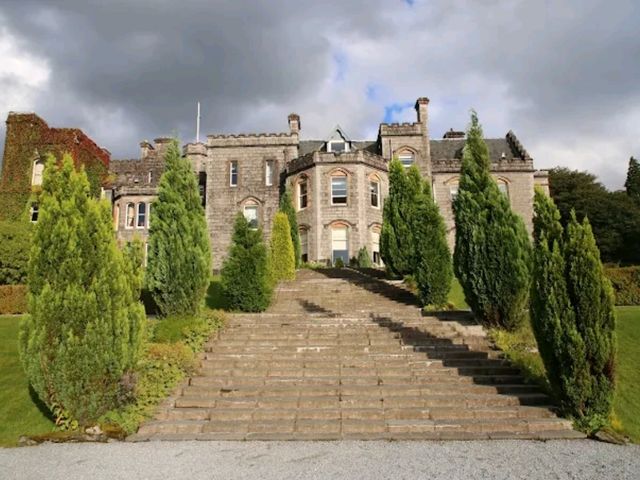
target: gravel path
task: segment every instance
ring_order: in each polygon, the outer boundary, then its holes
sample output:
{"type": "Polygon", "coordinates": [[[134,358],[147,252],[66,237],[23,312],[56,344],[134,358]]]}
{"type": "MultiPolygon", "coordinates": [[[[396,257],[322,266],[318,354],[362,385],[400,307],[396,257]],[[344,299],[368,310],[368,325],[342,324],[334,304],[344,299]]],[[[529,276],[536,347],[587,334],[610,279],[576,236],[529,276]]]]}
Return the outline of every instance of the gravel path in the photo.
{"type": "Polygon", "coordinates": [[[154,479],[279,479],[327,479],[331,478],[376,479],[535,479],[640,479],[640,446],[618,446],[590,441],[559,441],[539,442],[514,441],[434,442],[167,442],[45,445],[13,449],[0,449],[0,478],[5,480],[16,479],[154,479]]]}

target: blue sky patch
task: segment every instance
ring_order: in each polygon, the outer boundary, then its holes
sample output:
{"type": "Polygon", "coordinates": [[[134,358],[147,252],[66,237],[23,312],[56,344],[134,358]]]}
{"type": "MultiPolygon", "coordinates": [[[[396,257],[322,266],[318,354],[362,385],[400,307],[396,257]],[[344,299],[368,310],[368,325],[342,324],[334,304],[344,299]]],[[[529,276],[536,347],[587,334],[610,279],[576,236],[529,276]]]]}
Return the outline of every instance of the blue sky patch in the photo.
{"type": "Polygon", "coordinates": [[[395,103],[388,105],[384,106],[385,112],[383,122],[386,123],[390,123],[397,122],[397,119],[404,110],[408,108],[412,108],[414,104],[411,102],[406,103],[395,103]]]}

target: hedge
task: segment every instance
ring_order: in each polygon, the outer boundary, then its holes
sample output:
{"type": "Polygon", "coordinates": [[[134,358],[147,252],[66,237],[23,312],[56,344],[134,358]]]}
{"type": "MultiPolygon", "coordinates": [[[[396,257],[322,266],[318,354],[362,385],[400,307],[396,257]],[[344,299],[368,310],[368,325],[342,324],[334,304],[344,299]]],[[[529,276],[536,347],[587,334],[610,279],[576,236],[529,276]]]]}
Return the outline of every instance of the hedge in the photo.
{"type": "Polygon", "coordinates": [[[614,289],[616,301],[616,305],[640,305],[640,266],[630,266],[628,267],[605,267],[605,273],[611,282],[614,289]]]}
{"type": "Polygon", "coordinates": [[[27,287],[24,285],[0,285],[0,314],[21,314],[27,312],[27,287]]]}
{"type": "Polygon", "coordinates": [[[29,257],[31,230],[32,226],[28,221],[16,222],[4,222],[0,221],[0,285],[20,285],[26,283],[28,261],[29,257]]]}

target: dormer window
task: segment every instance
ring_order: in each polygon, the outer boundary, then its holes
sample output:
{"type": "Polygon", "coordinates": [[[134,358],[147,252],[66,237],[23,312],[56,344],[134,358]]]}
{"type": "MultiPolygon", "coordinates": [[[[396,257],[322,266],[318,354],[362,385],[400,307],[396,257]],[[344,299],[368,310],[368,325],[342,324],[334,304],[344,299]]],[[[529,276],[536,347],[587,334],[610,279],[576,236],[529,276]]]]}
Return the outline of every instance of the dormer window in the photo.
{"type": "Polygon", "coordinates": [[[347,152],[348,150],[348,144],[344,141],[332,141],[328,143],[328,152],[333,152],[338,153],[347,152]]]}
{"type": "Polygon", "coordinates": [[[330,135],[326,139],[326,151],[332,153],[340,153],[349,152],[351,144],[350,140],[339,125],[334,128],[334,129],[330,135]]]}

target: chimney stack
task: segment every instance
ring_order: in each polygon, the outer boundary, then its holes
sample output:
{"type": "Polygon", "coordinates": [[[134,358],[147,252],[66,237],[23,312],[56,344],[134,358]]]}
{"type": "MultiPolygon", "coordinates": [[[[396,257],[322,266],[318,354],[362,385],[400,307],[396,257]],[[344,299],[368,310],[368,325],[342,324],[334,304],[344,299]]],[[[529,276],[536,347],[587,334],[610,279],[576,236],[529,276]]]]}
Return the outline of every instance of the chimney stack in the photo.
{"type": "Polygon", "coordinates": [[[301,128],[300,119],[299,115],[295,113],[291,113],[288,117],[288,121],[291,134],[298,134],[301,128]]]}
{"type": "Polygon", "coordinates": [[[419,97],[416,102],[415,107],[417,114],[417,119],[418,123],[425,124],[426,126],[428,119],[428,109],[429,99],[426,97],[419,97]]]}
{"type": "Polygon", "coordinates": [[[145,140],[139,143],[141,151],[140,156],[141,154],[141,159],[146,159],[149,154],[150,151],[155,149],[154,148],[147,140],[145,140]]]}

